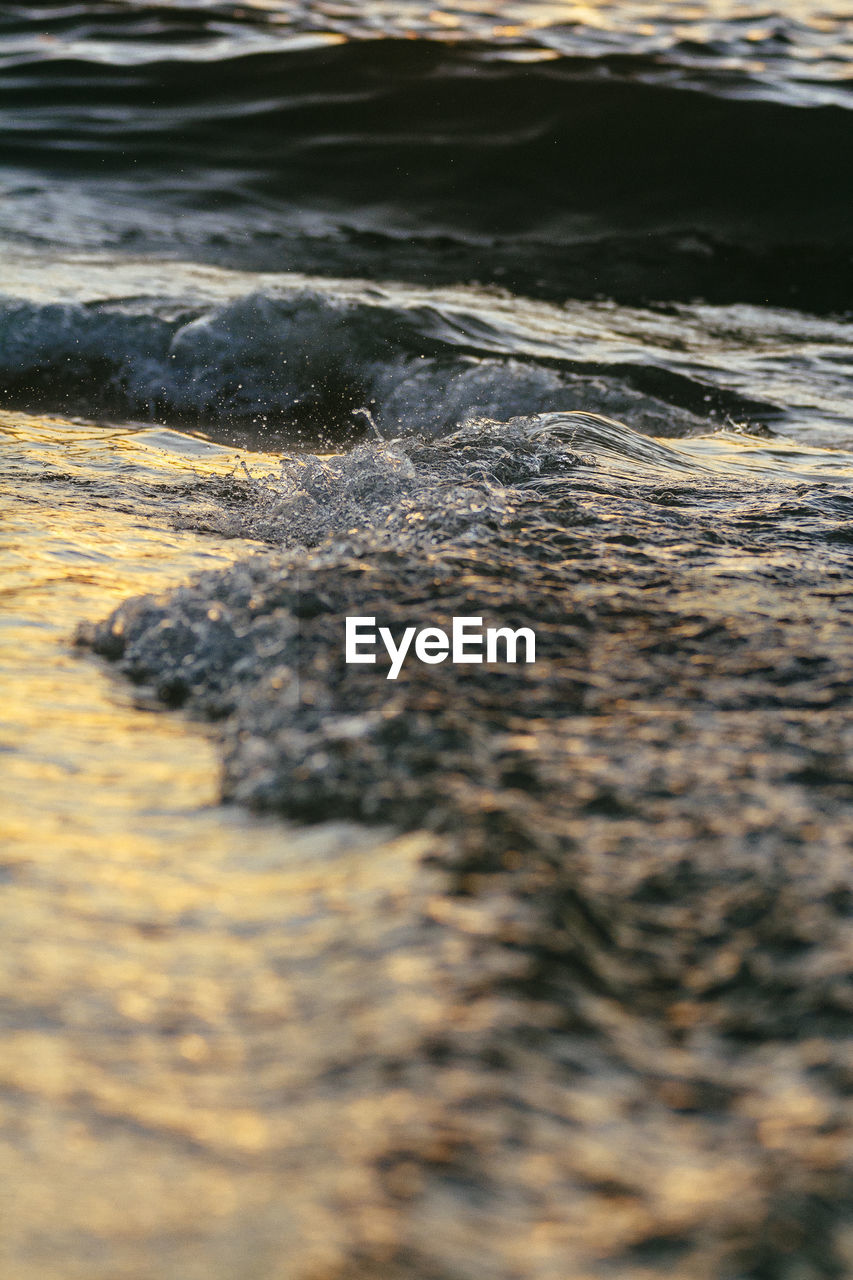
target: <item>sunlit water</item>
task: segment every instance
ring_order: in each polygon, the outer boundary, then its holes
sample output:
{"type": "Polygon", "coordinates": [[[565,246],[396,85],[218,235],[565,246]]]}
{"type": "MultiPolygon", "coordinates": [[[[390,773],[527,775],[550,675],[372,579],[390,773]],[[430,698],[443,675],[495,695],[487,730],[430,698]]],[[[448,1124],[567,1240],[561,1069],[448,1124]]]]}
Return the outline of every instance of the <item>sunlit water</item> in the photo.
{"type": "Polygon", "coordinates": [[[126,603],[98,635],[128,641],[122,667],[149,687],[181,675],[186,632],[195,712],[216,707],[223,665],[237,710],[223,727],[226,789],[243,801],[327,823],[316,831],[254,824],[216,807],[185,815],[187,842],[159,799],[129,818],[146,836],[127,856],[58,858],[51,840],[35,860],[43,876],[10,925],[25,966],[13,982],[9,1115],[18,1126],[7,1156],[14,1192],[13,1275],[109,1275],[188,1277],[364,1277],[491,1274],[563,1280],[567,1267],[607,1275],[614,1252],[637,1275],[670,1273],[662,1232],[690,1241],[690,1276],[717,1278],[708,1212],[748,1248],[796,1187],[796,1222],[812,1223],[811,1195],[835,1195],[849,1106],[812,1069],[843,1070],[850,812],[844,798],[850,668],[849,487],[853,461],[847,452],[729,432],[667,441],[585,414],[542,414],[512,422],[471,424],[448,438],[373,440],[336,455],[247,456],[230,485],[158,495],[172,515],[266,539],[276,551],[169,595],[153,608],[126,603]],[[398,685],[341,667],[341,621],[353,583],[398,625],[434,609],[547,610],[536,668],[478,678],[423,666],[398,685]],[[329,815],[432,830],[395,841],[367,826],[328,827],[329,815]],[[669,995],[679,946],[691,959],[686,980],[669,995]],[[760,922],[729,930],[726,920],[745,906],[760,922]],[[297,605],[308,604],[303,633],[291,626],[297,605]],[[555,783],[537,788],[535,768],[550,769],[555,783]]]}
{"type": "Polygon", "coordinates": [[[141,481],[164,486],[195,474],[192,459],[152,444],[158,433],[107,430],[46,420],[17,420],[6,416],[0,424],[4,453],[2,556],[3,666],[4,818],[14,818],[13,837],[22,857],[60,841],[67,855],[110,845],[122,858],[131,858],[144,838],[137,819],[173,812],[175,822],[215,797],[215,762],[202,733],[163,717],[138,712],[107,676],[81,661],[71,643],[76,625],[132,593],[164,589],[201,570],[228,563],[234,554],[251,550],[251,544],[218,545],[189,531],[174,531],[164,517],[154,514],[154,493],[146,506],[135,487],[141,481]],[[188,768],[187,735],[196,740],[188,768]],[[87,805],[93,793],[100,797],[95,808],[87,805]]]}
{"type": "MultiPolygon", "coordinates": [[[[489,941],[507,904],[451,902],[423,857],[443,850],[437,835],[403,836],[344,821],[305,828],[219,804],[219,764],[211,733],[179,713],[153,710],[152,688],[127,685],[72,642],[77,624],[104,616],[127,596],[164,591],[261,548],[246,532],[298,546],[360,521],[379,528],[408,510],[413,530],[480,529],[486,513],[500,517],[512,480],[540,484],[543,506],[568,482],[560,471],[547,478],[563,447],[582,451],[582,463],[568,481],[580,503],[600,508],[596,485],[619,506],[634,484],[674,487],[722,522],[754,493],[768,520],[775,504],[811,490],[818,496],[787,528],[788,545],[745,550],[712,545],[704,571],[719,615],[779,612],[773,590],[753,584],[749,573],[784,576],[802,555],[798,540],[838,524],[832,503],[853,472],[848,453],[726,433],[678,441],[655,440],[606,421],[571,415],[494,428],[494,460],[473,465],[469,491],[425,467],[430,442],[377,441],[339,456],[251,454],[157,427],[115,427],[6,413],[0,423],[5,468],[0,631],[3,850],[0,928],[3,932],[0,1183],[5,1210],[0,1259],[2,1279],[261,1280],[345,1276],[350,1260],[364,1251],[371,1279],[409,1235],[429,1256],[434,1225],[445,1231],[440,1250],[455,1262],[493,1247],[505,1258],[535,1229],[517,1201],[500,1234],[477,1216],[477,1192],[440,1192],[446,1130],[485,1088],[475,1049],[486,1027],[501,1027],[503,1005],[489,993],[520,961],[489,941]],[[451,1026],[474,1041],[472,1064],[442,1071],[423,1055],[451,1026]],[[438,1180],[411,1221],[406,1207],[422,1186],[422,1165],[438,1180]],[[541,437],[543,475],[524,461],[541,437]],[[485,993],[480,1004],[464,992],[475,977],[485,993]],[[211,482],[229,477],[235,491],[217,489],[211,482]]],[[[605,1075],[601,1100],[556,1088],[546,1053],[521,1059],[511,1079],[523,1106],[559,1114],[542,1140],[555,1160],[563,1125],[582,1117],[606,1161],[612,1099],[605,1075]]],[[[654,1173],[660,1215],[700,1212],[712,1189],[689,1141],[679,1157],[694,1190],[679,1199],[663,1166],[654,1173]]],[[[576,1238],[594,1254],[609,1246],[612,1204],[605,1194],[576,1238]]],[[[678,525],[667,531],[659,562],[675,570],[683,553],[678,525]]],[[[752,1178],[736,1130],[731,1176],[752,1178]]],[[[526,1164],[522,1176],[545,1195],[550,1175],[526,1164]]],[[[496,1149],[496,1175],[512,1174],[496,1149]]],[[[541,1274],[556,1277],[546,1249],[541,1274]]]]}
{"type": "Polygon", "coordinates": [[[848,654],[851,445],[851,20],[839,1],[584,4],[518,0],[97,3],[5,6],[0,14],[0,238],[4,265],[0,303],[0,889],[0,1280],[528,1280],[608,1276],[825,1280],[853,1267],[842,1211],[844,1006],[848,654]],[[360,573],[400,623],[437,593],[525,614],[533,592],[545,618],[542,668],[509,699],[475,682],[365,686],[363,705],[339,662],[337,625],[360,573]],[[128,682],[73,639],[132,596],[163,593],[271,547],[271,557],[161,601],[147,622],[130,604],[114,624],[134,632],[128,682]],[[288,704],[290,623],[278,615],[294,567],[317,583],[315,646],[302,655],[315,703],[288,704]],[[188,712],[160,709],[160,676],[184,688],[168,628],[189,618],[196,675],[188,712]],[[220,601],[237,620],[232,717],[212,726],[188,713],[219,714],[220,601]],[[475,869],[496,846],[517,879],[504,892],[475,869]],[[223,791],[279,814],[265,819],[220,802],[223,791]]]}
{"type": "MultiPolygon", "coordinates": [[[[336,1227],[328,1204],[342,1152],[327,1113],[311,1116],[301,1099],[320,1071],[384,1033],[369,1004],[352,1008],[353,993],[334,995],[334,957],[379,943],[363,935],[362,913],[373,931],[397,880],[410,881],[421,847],[415,840],[384,844],[382,834],[340,824],[303,832],[218,804],[218,759],[209,735],[195,722],[141,707],[133,692],[72,645],[76,624],[104,614],[129,594],[162,590],[253,551],[255,544],[172,528],[175,485],[232,469],[233,455],[189,438],[6,415],[0,424],[5,462],[0,639],[2,780],[0,784],[3,1051],[0,1060],[0,1204],[4,1204],[0,1272],[5,1280],[31,1280],[62,1276],[206,1278],[277,1274],[283,1239],[305,1267],[335,1257],[336,1227]],[[304,1041],[284,1059],[277,1042],[283,1022],[304,1041]],[[347,1029],[339,1033],[336,1000],[347,1005],[347,1029]],[[106,1271],[99,1257],[106,1237],[111,1241],[106,1271]]],[[[397,1036],[418,1011],[395,1018],[391,999],[383,1015],[397,1036]]]]}

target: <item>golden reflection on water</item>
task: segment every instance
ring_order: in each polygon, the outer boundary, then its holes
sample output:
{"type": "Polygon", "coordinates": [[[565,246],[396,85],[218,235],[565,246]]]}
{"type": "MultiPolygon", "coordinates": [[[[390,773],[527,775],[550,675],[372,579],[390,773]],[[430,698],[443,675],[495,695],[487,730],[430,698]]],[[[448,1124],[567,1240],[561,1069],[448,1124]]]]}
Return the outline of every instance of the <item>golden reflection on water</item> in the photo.
{"type": "MultiPolygon", "coordinates": [[[[202,570],[218,567],[254,549],[254,544],[221,542],[170,527],[167,518],[152,519],[129,488],[123,499],[119,486],[154,480],[174,484],[193,470],[191,459],[155,445],[156,432],[108,431],[39,419],[13,420],[6,414],[0,422],[7,481],[0,534],[0,667],[5,691],[0,718],[0,741],[4,750],[3,823],[17,863],[24,863],[60,842],[65,850],[84,855],[108,839],[114,856],[132,856],[145,844],[148,812],[182,812],[213,801],[216,778],[214,753],[201,732],[177,719],[139,712],[114,681],[76,654],[70,641],[77,622],[100,617],[129,595],[165,589],[202,570]],[[188,733],[195,743],[191,754],[185,748],[188,733]]],[[[200,470],[225,469],[225,459],[200,441],[200,470]]]]}
{"type": "MultiPolygon", "coordinates": [[[[176,715],[139,710],[123,684],[69,642],[77,622],[102,616],[129,594],[163,589],[249,552],[254,546],[176,530],[146,507],[139,480],[175,483],[191,465],[167,433],[99,432],[91,426],[2,416],[5,474],[16,473],[2,494],[0,625],[0,760],[0,934],[0,1277],[4,1280],[187,1280],[287,1276],[334,1261],[342,1229],[329,1206],[336,1195],[358,1204],[360,1169],[373,1129],[355,1132],[361,1094],[351,1089],[336,1123],[315,1081],[338,1062],[358,1062],[370,1045],[405,1046],[436,1013],[429,1000],[385,972],[381,934],[400,925],[396,904],[410,888],[422,847],[417,838],[385,843],[369,830],[332,826],[304,833],[216,805],[216,756],[204,729],[176,715]],[[359,985],[349,976],[359,955],[359,985]]],[[[200,469],[229,469],[226,452],[190,442],[200,469]]],[[[384,1104],[374,1085],[366,1085],[375,1108],[384,1104]]]]}
{"type": "MultiPolygon", "coordinates": [[[[475,1054],[485,1029],[516,1016],[490,983],[524,955],[482,949],[507,903],[447,898],[423,858],[434,840],[336,824],[305,831],[217,806],[215,753],[203,729],[179,716],[137,709],[131,691],[69,642],[76,623],[101,616],[126,595],[166,588],[251,550],[254,545],[175,530],[168,520],[169,490],[199,470],[231,470],[229,452],[164,431],[101,431],[93,426],[1,415],[4,473],[0,608],[2,847],[0,872],[0,1280],[343,1280],[352,1256],[388,1257],[396,1241],[413,1241],[424,1257],[444,1253],[477,1268],[492,1246],[517,1269],[564,1280],[547,1259],[610,1256],[612,1249],[744,1204],[755,1217],[758,1174],[717,1136],[707,1149],[689,1117],[681,1130],[627,1119],[638,1095],[619,1096],[607,1074],[567,1090],[561,1069],[520,1045],[510,1074],[521,1105],[512,1109],[475,1054]],[[507,1205],[499,1215],[482,1212],[463,1185],[443,1185],[442,1169],[467,1143],[476,1146],[507,1205]],[[469,1056],[434,1071],[423,1051],[450,1027],[473,1047],[469,1056]],[[652,1211],[637,1198],[610,1192],[626,1166],[635,1184],[649,1186],[652,1211]],[[515,1166],[506,1156],[519,1114],[534,1117],[515,1166]],[[574,1136],[570,1165],[585,1172],[581,1189],[564,1179],[567,1125],[574,1136]],[[470,998],[471,979],[484,985],[481,999],[470,998]]],[[[697,581],[696,612],[775,617],[797,615],[802,603],[744,569],[767,567],[724,548],[697,581]]],[[[677,444],[711,470],[737,453],[758,472],[804,467],[797,445],[727,436],[677,444]]],[[[637,1039],[639,1059],[676,1081],[686,1070],[681,1049],[666,1046],[625,1016],[621,1035],[637,1039]]],[[[579,720],[570,754],[579,778],[608,766],[579,720]]],[[[812,478],[837,479],[850,457],[813,449],[804,455],[812,478]]],[[[787,1113],[758,1090],[766,1130],[776,1143],[787,1113]]],[[[647,713],[635,699],[615,708],[634,732],[647,713]]],[[[550,1013],[526,1002],[524,1026],[550,1013]]],[[[381,1280],[385,1268],[375,1262],[363,1280],[381,1280]]],[[[791,1093],[800,1116],[811,1098],[791,1093]]]]}
{"type": "MultiPolygon", "coordinates": [[[[559,55],[547,47],[553,42],[555,51],[572,51],[572,36],[583,32],[632,36],[641,50],[646,39],[656,46],[689,41],[695,54],[701,45],[708,46],[708,56],[719,60],[722,51],[712,49],[714,42],[768,44],[772,58],[783,56],[817,65],[829,79],[847,76],[843,60],[851,55],[850,6],[842,0],[782,0],[770,7],[755,4],[753,0],[706,0],[702,5],[685,0],[543,0],[461,0],[438,4],[423,0],[317,0],[306,6],[294,6],[281,0],[246,0],[246,8],[261,10],[267,20],[285,27],[293,25],[301,30],[306,20],[332,29],[314,32],[317,38],[334,39],[333,31],[362,36],[375,33],[405,35],[415,38],[431,36],[447,40],[480,40],[515,43],[530,39],[536,42],[538,56],[544,59],[559,55]],[[796,24],[799,47],[781,51],[773,47],[778,20],[796,24]]],[[[743,66],[743,49],[729,50],[743,66]]]]}

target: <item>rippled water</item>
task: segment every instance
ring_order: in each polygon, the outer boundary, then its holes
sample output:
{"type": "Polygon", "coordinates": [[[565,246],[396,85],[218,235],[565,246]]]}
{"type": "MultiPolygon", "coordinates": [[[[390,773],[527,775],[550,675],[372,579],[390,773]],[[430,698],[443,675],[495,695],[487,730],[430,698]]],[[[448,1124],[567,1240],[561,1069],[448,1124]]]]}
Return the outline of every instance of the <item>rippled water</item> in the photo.
{"type": "MultiPolygon", "coordinates": [[[[356,906],[387,895],[399,877],[417,875],[418,841],[383,843],[383,832],[336,825],[306,833],[220,805],[218,752],[203,727],[159,712],[73,648],[73,629],[135,592],[160,591],[252,551],[257,544],[174,529],[170,513],[203,520],[205,505],[185,491],[208,475],[230,472],[234,455],[168,431],[113,429],[43,418],[3,415],[0,426],[4,457],[0,661],[4,699],[0,720],[2,843],[0,916],[4,947],[2,998],[3,1235],[0,1272],[4,1277],[127,1275],[193,1276],[270,1274],[287,1220],[279,1200],[282,1177],[290,1183],[288,1245],[302,1268],[336,1256],[338,1234],[330,1206],[336,1157],[334,1136],[306,1115],[305,1089],[349,1049],[332,1028],[341,1013],[325,996],[336,940],[356,948],[356,906]],[[303,1007],[305,1045],[297,1061],[281,1062],[275,1050],[276,1028],[286,1008],[303,1007]],[[285,977],[282,964],[302,952],[302,972],[285,977]]],[[[355,1039],[382,1032],[367,1008],[349,1011],[364,1022],[355,1039]]]]}
{"type": "Polygon", "coordinates": [[[853,155],[850,15],[841,3],[405,3],[99,2],[5,5],[0,16],[0,566],[3,971],[0,980],[0,1280],[564,1280],[608,1276],[694,1280],[835,1280],[853,1269],[850,1229],[851,668],[853,155]],[[469,616],[538,630],[535,666],[405,666],[398,681],[342,662],[344,618],[367,612],[397,629],[469,616]]]}
{"type": "Polygon", "coordinates": [[[338,446],[364,436],[364,422],[352,412],[367,405],[384,434],[441,433],[478,414],[502,420],[519,413],[571,409],[604,413],[656,435],[683,436],[726,425],[775,430],[818,445],[847,442],[850,422],[851,330],[850,320],[747,305],[658,304],[636,309],[606,301],[545,303],[474,285],[444,288],[241,271],[101,256],[26,255],[9,257],[14,286],[0,303],[1,363],[6,403],[37,403],[89,415],[94,407],[114,417],[195,426],[228,441],[280,445],[306,440],[338,446]]]}
{"type": "Polygon", "coordinates": [[[170,492],[185,479],[223,466],[218,449],[193,444],[167,432],[118,430],[43,418],[4,415],[0,424],[4,460],[2,558],[4,813],[14,844],[8,870],[32,865],[48,849],[62,861],[76,856],[97,857],[113,851],[130,862],[146,841],[146,820],[162,808],[163,830],[149,841],[153,847],[182,837],[168,830],[168,820],[191,827],[195,811],[216,798],[216,768],[213,750],[199,731],[138,710],[104,673],[81,661],[71,642],[76,625],[133,593],[167,588],[206,568],[221,566],[253,548],[250,543],[216,543],[190,531],[175,532],[166,514],[175,500],[170,492]],[[198,755],[191,769],[184,769],[189,736],[198,755]]]}
{"type": "Polygon", "coordinates": [[[622,5],[550,3],[545,0],[503,0],[435,6],[415,0],[392,4],[374,0],[368,5],[342,0],[331,3],[283,3],[278,0],[251,0],[235,5],[162,0],[152,4],[105,3],[79,8],[57,5],[8,5],[1,27],[6,65],[38,57],[48,60],[75,55],[113,65],[131,65],[155,60],[208,61],[238,55],[320,46],[347,39],[414,38],[487,43],[494,57],[523,61],[567,55],[598,57],[616,53],[665,56],[673,67],[740,72],[781,93],[789,82],[802,81],[812,95],[820,82],[850,81],[851,32],[849,11],[843,3],[790,2],[774,10],[737,0],[719,0],[699,6],[674,0],[622,5]]]}
{"type": "Polygon", "coordinates": [[[489,281],[534,296],[733,300],[842,310],[849,305],[850,200],[849,15],[833,6],[593,6],[580,10],[533,5],[394,9],[372,5],[7,5],[0,33],[0,58],[7,64],[2,106],[3,202],[0,229],[21,243],[132,250],[230,265],[436,282],[489,281]]]}

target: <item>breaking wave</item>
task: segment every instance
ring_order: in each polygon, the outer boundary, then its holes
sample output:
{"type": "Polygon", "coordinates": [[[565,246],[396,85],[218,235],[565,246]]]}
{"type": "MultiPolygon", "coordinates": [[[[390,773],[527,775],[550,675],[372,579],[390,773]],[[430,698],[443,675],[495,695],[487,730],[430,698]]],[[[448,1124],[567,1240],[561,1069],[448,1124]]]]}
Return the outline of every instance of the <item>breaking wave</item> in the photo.
{"type": "Polygon", "coordinates": [[[297,439],[333,442],[357,439],[364,432],[363,407],[373,413],[381,436],[445,433],[472,417],[497,418],[560,410],[585,410],[624,420],[650,435],[683,437],[728,422],[812,429],[817,440],[849,418],[849,323],[763,309],[684,306],[629,311],[604,303],[556,307],[477,289],[435,290],[289,277],[257,277],[221,272],[183,281],[176,266],[173,295],[124,293],[120,266],[109,289],[110,263],[82,264],[65,300],[44,302],[32,296],[7,298],[0,306],[0,392],[4,406],[192,427],[234,442],[252,438],[270,447],[285,447],[297,439]]]}

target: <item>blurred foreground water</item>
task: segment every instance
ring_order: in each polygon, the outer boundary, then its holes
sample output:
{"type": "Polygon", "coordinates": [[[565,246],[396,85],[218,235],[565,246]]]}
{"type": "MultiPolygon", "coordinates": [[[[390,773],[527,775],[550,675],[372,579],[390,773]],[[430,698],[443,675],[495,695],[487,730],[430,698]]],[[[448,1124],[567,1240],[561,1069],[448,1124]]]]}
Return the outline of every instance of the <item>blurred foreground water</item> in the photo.
{"type": "Polygon", "coordinates": [[[455,5],[101,0],[94,4],[14,3],[0,12],[0,501],[1,851],[0,860],[0,1278],[14,1280],[834,1280],[853,1273],[851,1055],[853,547],[851,16],[835,2],[578,5],[465,0],[455,5]],[[344,619],[355,613],[398,629],[466,616],[538,630],[535,667],[406,667],[398,682],[343,662],[344,619]]]}

